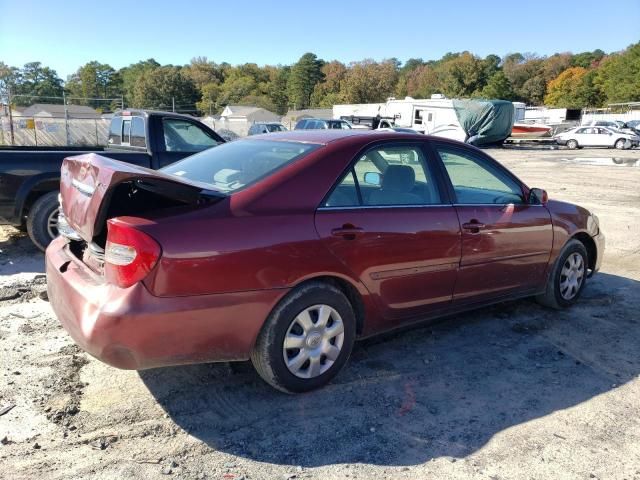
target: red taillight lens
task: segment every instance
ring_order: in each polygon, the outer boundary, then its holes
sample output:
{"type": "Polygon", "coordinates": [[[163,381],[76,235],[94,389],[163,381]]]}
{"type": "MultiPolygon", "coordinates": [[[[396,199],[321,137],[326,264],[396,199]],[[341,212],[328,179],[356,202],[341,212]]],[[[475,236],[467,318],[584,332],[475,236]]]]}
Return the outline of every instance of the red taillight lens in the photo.
{"type": "Polygon", "coordinates": [[[105,276],[108,282],[123,288],[128,287],[145,278],[158,261],[161,251],[159,244],[148,235],[126,224],[116,218],[107,221],[108,232],[105,253],[105,276]]]}

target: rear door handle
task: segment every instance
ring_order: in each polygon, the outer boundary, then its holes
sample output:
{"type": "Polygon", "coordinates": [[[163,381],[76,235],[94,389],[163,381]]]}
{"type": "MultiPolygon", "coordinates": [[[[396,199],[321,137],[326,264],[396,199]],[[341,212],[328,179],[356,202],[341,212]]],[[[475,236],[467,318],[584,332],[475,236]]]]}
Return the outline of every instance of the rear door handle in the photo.
{"type": "Polygon", "coordinates": [[[471,222],[465,223],[462,225],[463,229],[468,230],[472,233],[478,233],[480,229],[482,229],[486,227],[486,225],[477,221],[472,220],[471,222]]]}
{"type": "Polygon", "coordinates": [[[352,225],[343,225],[342,227],[333,229],[331,232],[332,235],[342,237],[349,240],[355,239],[356,237],[364,232],[363,228],[356,227],[352,225]]]}

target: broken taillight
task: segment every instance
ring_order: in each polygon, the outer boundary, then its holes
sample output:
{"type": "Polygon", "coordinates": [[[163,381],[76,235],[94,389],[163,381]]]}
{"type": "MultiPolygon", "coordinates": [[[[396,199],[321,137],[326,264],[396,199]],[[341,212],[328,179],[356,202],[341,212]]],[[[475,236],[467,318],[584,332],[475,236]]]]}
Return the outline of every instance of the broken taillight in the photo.
{"type": "Polygon", "coordinates": [[[107,222],[108,231],[105,249],[105,277],[108,282],[123,288],[129,287],[146,277],[153,268],[160,257],[161,249],[158,243],[148,235],[134,228],[115,217],[107,222]]]}

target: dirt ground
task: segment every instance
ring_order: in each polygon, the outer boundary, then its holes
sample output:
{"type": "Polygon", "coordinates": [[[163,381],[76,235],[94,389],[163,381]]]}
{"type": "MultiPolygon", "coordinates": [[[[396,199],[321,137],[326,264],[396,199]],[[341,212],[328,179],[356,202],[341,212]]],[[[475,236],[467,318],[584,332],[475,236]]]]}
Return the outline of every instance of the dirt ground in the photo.
{"type": "Polygon", "coordinates": [[[160,478],[245,480],[254,479],[640,479],[640,151],[614,152],[605,150],[577,151],[514,148],[489,151],[531,186],[546,188],[551,197],[579,203],[597,212],[608,240],[602,272],[590,280],[577,307],[562,313],[546,310],[527,300],[507,303],[451,318],[442,323],[358,344],[348,365],[330,386],[314,393],[291,397],[274,391],[260,380],[249,364],[202,365],[137,372],[112,369],[78,350],[53,316],[44,292],[43,258],[23,234],[11,228],[0,228],[0,479],[123,479],[160,478]]]}

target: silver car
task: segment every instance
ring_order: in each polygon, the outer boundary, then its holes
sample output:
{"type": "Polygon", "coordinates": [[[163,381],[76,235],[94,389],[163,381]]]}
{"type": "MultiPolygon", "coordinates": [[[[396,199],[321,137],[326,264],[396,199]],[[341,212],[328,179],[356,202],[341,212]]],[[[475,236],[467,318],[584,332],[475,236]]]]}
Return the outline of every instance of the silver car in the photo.
{"type": "Polygon", "coordinates": [[[630,134],[616,129],[598,126],[581,126],[569,130],[556,135],[554,138],[557,144],[566,145],[569,149],[573,149],[587,147],[603,147],[621,149],[626,149],[640,146],[640,137],[636,135],[630,134]]]}

